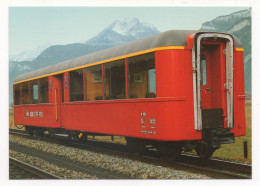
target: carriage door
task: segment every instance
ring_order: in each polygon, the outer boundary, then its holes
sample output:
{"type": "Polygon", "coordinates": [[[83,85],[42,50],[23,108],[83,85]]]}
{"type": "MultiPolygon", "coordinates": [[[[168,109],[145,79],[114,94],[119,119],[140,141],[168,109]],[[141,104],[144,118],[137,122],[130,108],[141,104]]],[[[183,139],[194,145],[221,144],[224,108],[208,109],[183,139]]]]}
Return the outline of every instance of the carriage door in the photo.
{"type": "Polygon", "coordinates": [[[221,58],[222,52],[221,48],[225,47],[220,44],[202,44],[201,48],[200,63],[200,90],[201,102],[202,126],[203,129],[208,128],[224,128],[224,119],[225,113],[224,115],[225,109],[224,102],[221,101],[225,98],[225,93],[222,89],[224,82],[223,83],[225,72],[224,74],[224,69],[221,69],[222,64],[226,64],[222,60],[225,58],[221,58]]]}
{"type": "Polygon", "coordinates": [[[197,69],[193,74],[194,96],[194,103],[195,129],[200,130],[208,128],[233,128],[233,51],[233,40],[229,35],[213,33],[203,33],[198,36],[196,43],[196,52],[193,48],[193,67],[197,69]]]}
{"type": "Polygon", "coordinates": [[[64,127],[63,117],[64,113],[64,96],[63,79],[63,74],[58,75],[54,76],[55,82],[54,87],[53,85],[54,97],[55,111],[55,115],[56,121],[60,123],[60,127],[64,127]]]}

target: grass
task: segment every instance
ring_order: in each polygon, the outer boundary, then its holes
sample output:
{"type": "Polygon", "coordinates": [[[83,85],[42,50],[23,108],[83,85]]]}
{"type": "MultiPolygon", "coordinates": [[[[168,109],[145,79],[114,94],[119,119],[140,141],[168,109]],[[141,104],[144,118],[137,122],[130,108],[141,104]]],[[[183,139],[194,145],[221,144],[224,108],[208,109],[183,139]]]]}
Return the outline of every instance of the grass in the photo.
{"type": "Polygon", "coordinates": [[[251,128],[247,128],[247,132],[246,136],[236,137],[235,139],[235,143],[229,144],[223,144],[220,149],[217,150],[213,155],[213,157],[216,157],[226,159],[230,159],[240,161],[246,163],[251,163],[252,161],[252,153],[251,134],[251,128]],[[245,140],[247,142],[248,150],[248,158],[244,158],[244,153],[243,144],[245,140]]]}
{"type": "Polygon", "coordinates": [[[226,144],[221,146],[221,148],[216,151],[213,155],[213,157],[215,157],[227,159],[231,159],[241,161],[247,163],[251,163],[252,161],[252,112],[251,101],[246,101],[245,109],[246,113],[246,134],[245,136],[237,137],[235,139],[235,143],[231,144],[226,144]],[[244,150],[243,145],[244,141],[247,141],[248,149],[248,158],[244,158],[244,150]]]}
{"type": "MultiPolygon", "coordinates": [[[[246,104],[245,108],[246,112],[246,130],[247,132],[245,136],[237,137],[235,139],[235,143],[222,145],[221,148],[216,151],[213,155],[213,157],[221,158],[226,159],[231,159],[236,160],[241,162],[250,163],[252,162],[252,141],[251,137],[252,135],[252,129],[251,131],[252,125],[252,112],[251,101],[247,101],[246,104]],[[246,160],[244,157],[243,145],[244,141],[247,141],[248,147],[248,157],[246,160]]],[[[13,109],[9,109],[9,128],[15,128],[19,127],[23,127],[19,125],[16,127],[14,124],[13,113],[13,109]]],[[[120,136],[114,136],[114,143],[121,143],[125,144],[126,142],[125,138],[120,136]]],[[[95,136],[94,139],[98,140],[103,141],[112,141],[111,137],[109,136],[95,136]]],[[[92,139],[94,137],[90,136],[88,138],[92,139]]]]}
{"type": "Polygon", "coordinates": [[[91,137],[93,136],[88,136],[88,139],[93,139],[101,141],[111,142],[115,143],[126,144],[126,142],[125,137],[119,136],[114,136],[114,138],[112,141],[111,136],[99,136],[91,137]]]}

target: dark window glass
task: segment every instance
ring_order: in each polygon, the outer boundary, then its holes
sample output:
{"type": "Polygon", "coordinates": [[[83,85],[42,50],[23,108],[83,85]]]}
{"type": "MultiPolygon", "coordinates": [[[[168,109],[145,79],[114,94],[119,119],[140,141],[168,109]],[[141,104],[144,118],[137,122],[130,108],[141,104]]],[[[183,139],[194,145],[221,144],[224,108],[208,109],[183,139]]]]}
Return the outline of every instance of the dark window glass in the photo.
{"type": "Polygon", "coordinates": [[[14,105],[19,105],[20,103],[20,84],[15,84],[14,87],[14,105]]]}
{"type": "Polygon", "coordinates": [[[49,91],[48,84],[48,77],[44,78],[39,79],[39,102],[42,103],[48,103],[49,101],[49,94],[48,89],[49,91]]]}
{"type": "Polygon", "coordinates": [[[83,95],[83,69],[78,69],[80,70],[76,70],[69,72],[69,77],[70,93],[70,101],[83,101],[84,96],[83,95]]]}
{"type": "Polygon", "coordinates": [[[108,63],[104,65],[104,69],[105,75],[104,74],[105,80],[105,99],[125,99],[125,93],[126,95],[125,88],[125,64],[124,60],[121,60],[109,63],[108,63]]]}
{"type": "Polygon", "coordinates": [[[29,82],[30,90],[30,103],[33,104],[37,104],[38,102],[38,80],[34,80],[29,82]]]}
{"type": "Polygon", "coordinates": [[[155,64],[155,60],[154,53],[148,53],[150,54],[146,54],[130,58],[127,60],[128,64],[128,94],[129,98],[149,98],[156,97],[156,77],[155,64]]]}
{"type": "Polygon", "coordinates": [[[86,101],[101,100],[103,99],[103,95],[102,80],[102,65],[98,65],[98,66],[89,67],[84,69],[85,75],[85,99],[86,101]]]}
{"type": "Polygon", "coordinates": [[[21,83],[21,93],[22,101],[21,99],[22,104],[29,104],[29,93],[28,86],[28,82],[23,82],[25,83],[21,83]]]}

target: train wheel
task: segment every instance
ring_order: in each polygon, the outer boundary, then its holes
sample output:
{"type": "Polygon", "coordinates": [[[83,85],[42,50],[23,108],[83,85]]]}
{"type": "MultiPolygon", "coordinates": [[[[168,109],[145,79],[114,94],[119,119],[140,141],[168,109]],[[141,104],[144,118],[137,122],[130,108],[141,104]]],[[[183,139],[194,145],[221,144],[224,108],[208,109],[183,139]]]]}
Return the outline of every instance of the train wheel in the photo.
{"type": "Polygon", "coordinates": [[[145,149],[145,145],[142,140],[135,139],[131,138],[126,138],[127,142],[127,147],[130,152],[136,155],[142,155],[142,153],[143,153],[145,149]]]}
{"type": "Polygon", "coordinates": [[[69,134],[69,140],[74,141],[78,139],[78,134],[75,132],[71,131],[69,134]]]}
{"type": "Polygon", "coordinates": [[[197,154],[202,160],[206,160],[210,158],[215,151],[215,149],[210,147],[206,142],[199,142],[196,147],[195,149],[197,153],[197,154]]]}
{"type": "Polygon", "coordinates": [[[50,137],[53,138],[55,134],[55,131],[54,130],[50,128],[48,131],[50,137]]]}
{"type": "Polygon", "coordinates": [[[38,139],[42,139],[43,135],[44,135],[44,131],[42,129],[36,128],[32,131],[34,132],[33,137],[34,138],[38,140],[38,139]]]}
{"type": "Polygon", "coordinates": [[[44,130],[39,128],[28,127],[26,130],[27,130],[31,138],[32,137],[36,139],[41,139],[44,135],[44,130]]]}
{"type": "Polygon", "coordinates": [[[38,129],[34,131],[34,137],[37,139],[42,139],[44,135],[44,130],[40,129],[38,129]]]}
{"type": "Polygon", "coordinates": [[[170,142],[172,143],[160,143],[157,147],[157,148],[161,154],[163,158],[168,160],[171,159],[169,160],[173,160],[175,161],[180,159],[180,156],[182,152],[182,145],[179,143],[174,143],[170,142]]]}
{"type": "Polygon", "coordinates": [[[26,127],[26,131],[28,132],[30,137],[33,137],[34,133],[34,132],[33,128],[29,127],[26,127]]]}

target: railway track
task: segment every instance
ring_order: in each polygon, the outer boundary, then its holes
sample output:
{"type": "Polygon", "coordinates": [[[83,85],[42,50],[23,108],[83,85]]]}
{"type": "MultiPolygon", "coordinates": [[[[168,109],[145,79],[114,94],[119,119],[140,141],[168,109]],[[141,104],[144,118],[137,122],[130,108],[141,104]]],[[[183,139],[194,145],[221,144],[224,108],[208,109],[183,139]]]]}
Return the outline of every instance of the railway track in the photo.
{"type": "MultiPolygon", "coordinates": [[[[177,161],[173,161],[166,159],[162,159],[157,151],[153,150],[149,150],[142,153],[142,155],[134,155],[128,152],[126,146],[117,144],[109,143],[102,142],[102,143],[94,141],[90,141],[88,145],[83,144],[75,144],[80,148],[84,148],[94,150],[102,153],[106,153],[115,155],[119,155],[123,157],[143,162],[148,163],[154,164],[158,166],[167,167],[190,172],[203,174],[217,179],[251,179],[251,172],[252,168],[251,165],[216,159],[210,159],[206,161],[203,161],[197,156],[182,154],[180,159],[177,161]]],[[[71,146],[75,146],[74,142],[71,146]]]]}
{"type": "Polygon", "coordinates": [[[182,161],[189,165],[190,164],[197,166],[199,166],[203,168],[207,171],[207,170],[211,169],[213,170],[209,170],[216,173],[216,176],[218,173],[220,177],[225,177],[226,174],[227,178],[238,178],[251,179],[252,171],[252,167],[251,165],[235,162],[231,162],[229,161],[212,158],[207,161],[204,162],[199,160],[201,159],[197,156],[185,154],[183,154],[182,157],[183,160],[182,161]]]}
{"type": "MultiPolygon", "coordinates": [[[[54,140],[53,142],[60,143],[73,147],[84,149],[111,155],[115,155],[130,159],[153,164],[164,167],[172,168],[189,172],[202,174],[218,179],[252,179],[252,169],[251,165],[215,159],[210,159],[206,161],[201,161],[197,156],[182,154],[180,160],[175,162],[163,159],[161,159],[157,151],[152,149],[146,151],[141,155],[136,155],[129,153],[125,145],[106,142],[102,142],[93,140],[89,141],[85,144],[79,143],[78,142],[54,140]]],[[[26,132],[10,130],[11,133],[21,135],[29,135],[26,132]]]]}
{"type": "Polygon", "coordinates": [[[56,155],[39,150],[30,147],[17,144],[13,143],[10,143],[9,146],[10,149],[20,153],[39,158],[44,161],[55,165],[64,169],[71,170],[71,171],[80,172],[84,174],[86,174],[93,178],[106,179],[129,179],[130,177],[116,173],[116,172],[107,171],[107,170],[82,164],[70,159],[62,157],[63,156],[56,155]]]}
{"type": "Polygon", "coordinates": [[[61,179],[60,177],[45,171],[34,166],[30,165],[26,163],[11,157],[9,157],[9,164],[11,165],[15,165],[15,166],[20,168],[21,169],[27,171],[25,172],[29,172],[30,176],[24,178],[27,179],[29,178],[28,177],[32,178],[31,177],[38,179],[61,179]]]}

